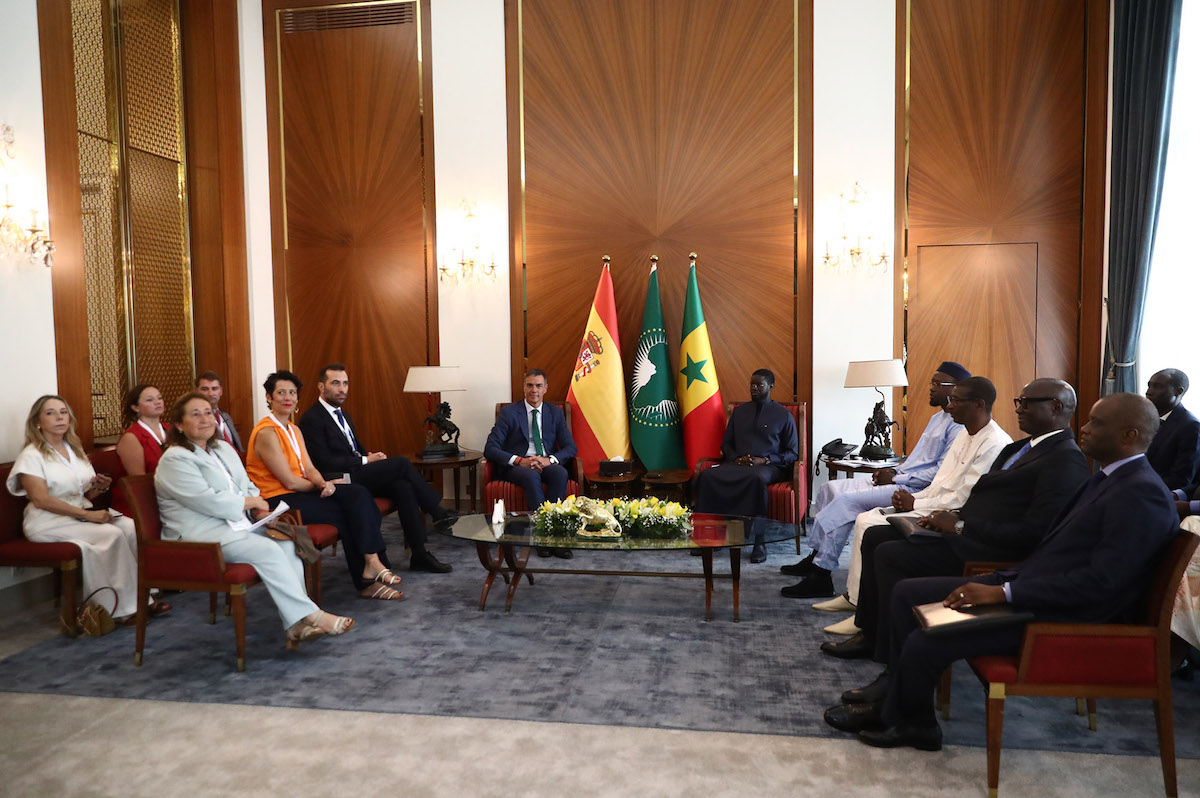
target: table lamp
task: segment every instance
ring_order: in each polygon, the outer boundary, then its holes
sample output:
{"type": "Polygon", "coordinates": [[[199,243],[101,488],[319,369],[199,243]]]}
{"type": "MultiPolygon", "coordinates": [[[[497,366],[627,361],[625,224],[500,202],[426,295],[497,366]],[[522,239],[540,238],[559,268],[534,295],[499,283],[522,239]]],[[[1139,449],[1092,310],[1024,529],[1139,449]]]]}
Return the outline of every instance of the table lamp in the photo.
{"type": "Polygon", "coordinates": [[[881,397],[877,403],[864,429],[866,440],[860,451],[862,458],[870,460],[882,460],[892,458],[895,454],[891,447],[890,428],[897,423],[887,417],[883,392],[879,390],[881,386],[895,387],[908,385],[903,362],[897,358],[887,360],[853,361],[849,363],[844,384],[845,388],[866,387],[875,388],[881,397]]]}
{"type": "Polygon", "coordinates": [[[421,454],[422,459],[432,459],[458,457],[460,453],[458,444],[459,428],[450,420],[451,410],[449,402],[440,402],[435,413],[433,393],[464,390],[457,366],[411,366],[408,371],[403,389],[407,393],[428,393],[428,414],[421,424],[430,423],[434,426],[425,430],[426,444],[421,454]]]}

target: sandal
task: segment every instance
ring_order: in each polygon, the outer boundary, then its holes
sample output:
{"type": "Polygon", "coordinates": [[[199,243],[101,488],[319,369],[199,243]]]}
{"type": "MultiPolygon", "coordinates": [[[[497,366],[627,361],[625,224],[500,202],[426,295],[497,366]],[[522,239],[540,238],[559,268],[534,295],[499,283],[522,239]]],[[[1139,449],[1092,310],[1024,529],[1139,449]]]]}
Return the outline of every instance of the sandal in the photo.
{"type": "Polygon", "coordinates": [[[325,635],[325,631],[314,625],[302,621],[287,630],[285,644],[287,650],[292,651],[298,650],[300,642],[308,642],[319,638],[325,635]]]}
{"type": "Polygon", "coordinates": [[[359,595],[360,598],[383,600],[391,600],[400,601],[406,598],[405,594],[386,585],[379,583],[372,583],[362,590],[359,595]]]}
{"type": "Polygon", "coordinates": [[[160,617],[170,612],[172,608],[170,604],[164,601],[154,600],[148,607],[149,616],[153,618],[160,617]]]}
{"type": "Polygon", "coordinates": [[[377,582],[390,587],[398,585],[402,582],[402,578],[396,575],[389,569],[383,569],[374,576],[372,581],[377,582]]]}
{"type": "Polygon", "coordinates": [[[351,618],[343,616],[335,616],[330,613],[318,610],[317,619],[311,623],[319,628],[320,623],[326,615],[336,619],[331,629],[325,630],[328,635],[333,636],[337,636],[345,633],[355,626],[355,621],[351,618]]]}

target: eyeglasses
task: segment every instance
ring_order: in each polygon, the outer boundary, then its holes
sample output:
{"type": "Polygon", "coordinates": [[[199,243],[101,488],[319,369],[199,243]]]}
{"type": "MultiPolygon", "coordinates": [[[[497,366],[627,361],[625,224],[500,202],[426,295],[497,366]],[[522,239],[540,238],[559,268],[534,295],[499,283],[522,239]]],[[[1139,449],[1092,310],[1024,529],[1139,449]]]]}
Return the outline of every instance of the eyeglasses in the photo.
{"type": "Polygon", "coordinates": [[[952,387],[958,383],[952,382],[939,382],[931,380],[930,385],[931,388],[948,387],[952,387]]]}
{"type": "Polygon", "coordinates": [[[1027,409],[1030,403],[1044,402],[1049,401],[1054,401],[1055,397],[1017,397],[1013,399],[1013,404],[1015,409],[1027,409]]]}

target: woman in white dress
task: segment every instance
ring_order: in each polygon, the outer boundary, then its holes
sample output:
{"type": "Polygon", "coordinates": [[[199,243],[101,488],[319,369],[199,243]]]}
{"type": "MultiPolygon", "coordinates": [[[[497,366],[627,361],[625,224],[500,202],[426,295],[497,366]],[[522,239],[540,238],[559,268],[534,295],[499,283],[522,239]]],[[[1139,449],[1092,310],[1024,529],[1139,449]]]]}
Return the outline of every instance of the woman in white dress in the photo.
{"type": "Polygon", "coordinates": [[[271,539],[258,530],[251,531],[247,513],[263,514],[269,511],[267,502],[260,497],[258,488],[250,481],[235,449],[220,438],[211,401],[197,391],[184,396],[170,409],[166,449],[154,474],[163,538],[219,543],[225,560],[254,566],[276,605],[285,629],[288,648],[323,635],[340,635],[355,625],[352,619],[323,612],[311,601],[305,590],[303,567],[292,542],[271,539]]]}
{"type": "MultiPolygon", "coordinates": [[[[100,587],[112,587],[117,593],[116,619],[128,623],[135,617],[137,592],[137,541],[133,521],[122,516],[115,517],[106,509],[94,509],[91,500],[106,491],[111,485],[111,476],[97,474],[85,454],[77,434],[75,417],[66,402],[60,396],[46,395],[35,401],[26,421],[24,447],[15,461],[7,481],[7,488],[13,494],[30,498],[24,512],[23,532],[27,539],[36,542],[68,542],[76,544],[81,550],[83,587],[85,597],[100,587]]],[[[90,599],[94,603],[109,608],[113,598],[107,590],[90,599]]],[[[171,608],[165,602],[152,602],[151,615],[162,615],[171,608]]]]}

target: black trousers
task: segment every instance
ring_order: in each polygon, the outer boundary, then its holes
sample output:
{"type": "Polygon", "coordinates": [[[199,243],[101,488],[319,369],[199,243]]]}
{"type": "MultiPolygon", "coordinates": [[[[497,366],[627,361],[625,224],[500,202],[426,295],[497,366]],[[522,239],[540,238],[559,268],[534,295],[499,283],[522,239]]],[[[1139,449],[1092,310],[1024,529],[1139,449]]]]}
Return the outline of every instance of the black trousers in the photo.
{"type": "Polygon", "coordinates": [[[332,495],[322,499],[318,492],[285,494],[266,500],[272,509],[281,501],[286,501],[289,506],[299,511],[305,524],[331,524],[338,529],[351,579],[359,591],[368,584],[362,577],[366,554],[377,554],[384,566],[390,568],[385,545],[380,532],[381,514],[371,494],[364,486],[352,484],[339,484],[332,495]]]}
{"type": "Polygon", "coordinates": [[[882,719],[889,725],[907,724],[920,727],[937,725],[934,702],[934,693],[943,671],[958,659],[987,655],[1015,655],[1019,651],[1024,633],[1023,624],[963,633],[932,636],[920,630],[912,610],[912,606],[943,600],[953,590],[968,582],[996,584],[994,575],[968,578],[958,577],[931,577],[902,580],[893,591],[890,606],[890,663],[888,673],[888,691],[882,707],[882,719]]]}
{"type": "Polygon", "coordinates": [[[855,623],[875,644],[874,659],[879,662],[888,662],[890,617],[887,611],[894,588],[901,580],[915,577],[956,576],[962,573],[964,563],[942,538],[904,538],[903,534],[890,525],[881,525],[867,529],[861,544],[862,566],[858,604],[856,608],[855,623]]]}
{"type": "Polygon", "coordinates": [[[767,491],[770,484],[787,479],[789,474],[787,469],[771,465],[742,466],[726,461],[719,465],[703,470],[696,479],[694,490],[695,500],[694,505],[697,512],[752,516],[765,516],[768,508],[767,491]]]}
{"type": "Polygon", "coordinates": [[[352,484],[362,485],[375,497],[389,499],[394,502],[407,544],[415,554],[425,551],[427,533],[423,513],[435,513],[440,506],[442,495],[425,480],[407,458],[395,456],[367,464],[351,471],[352,484]]]}

